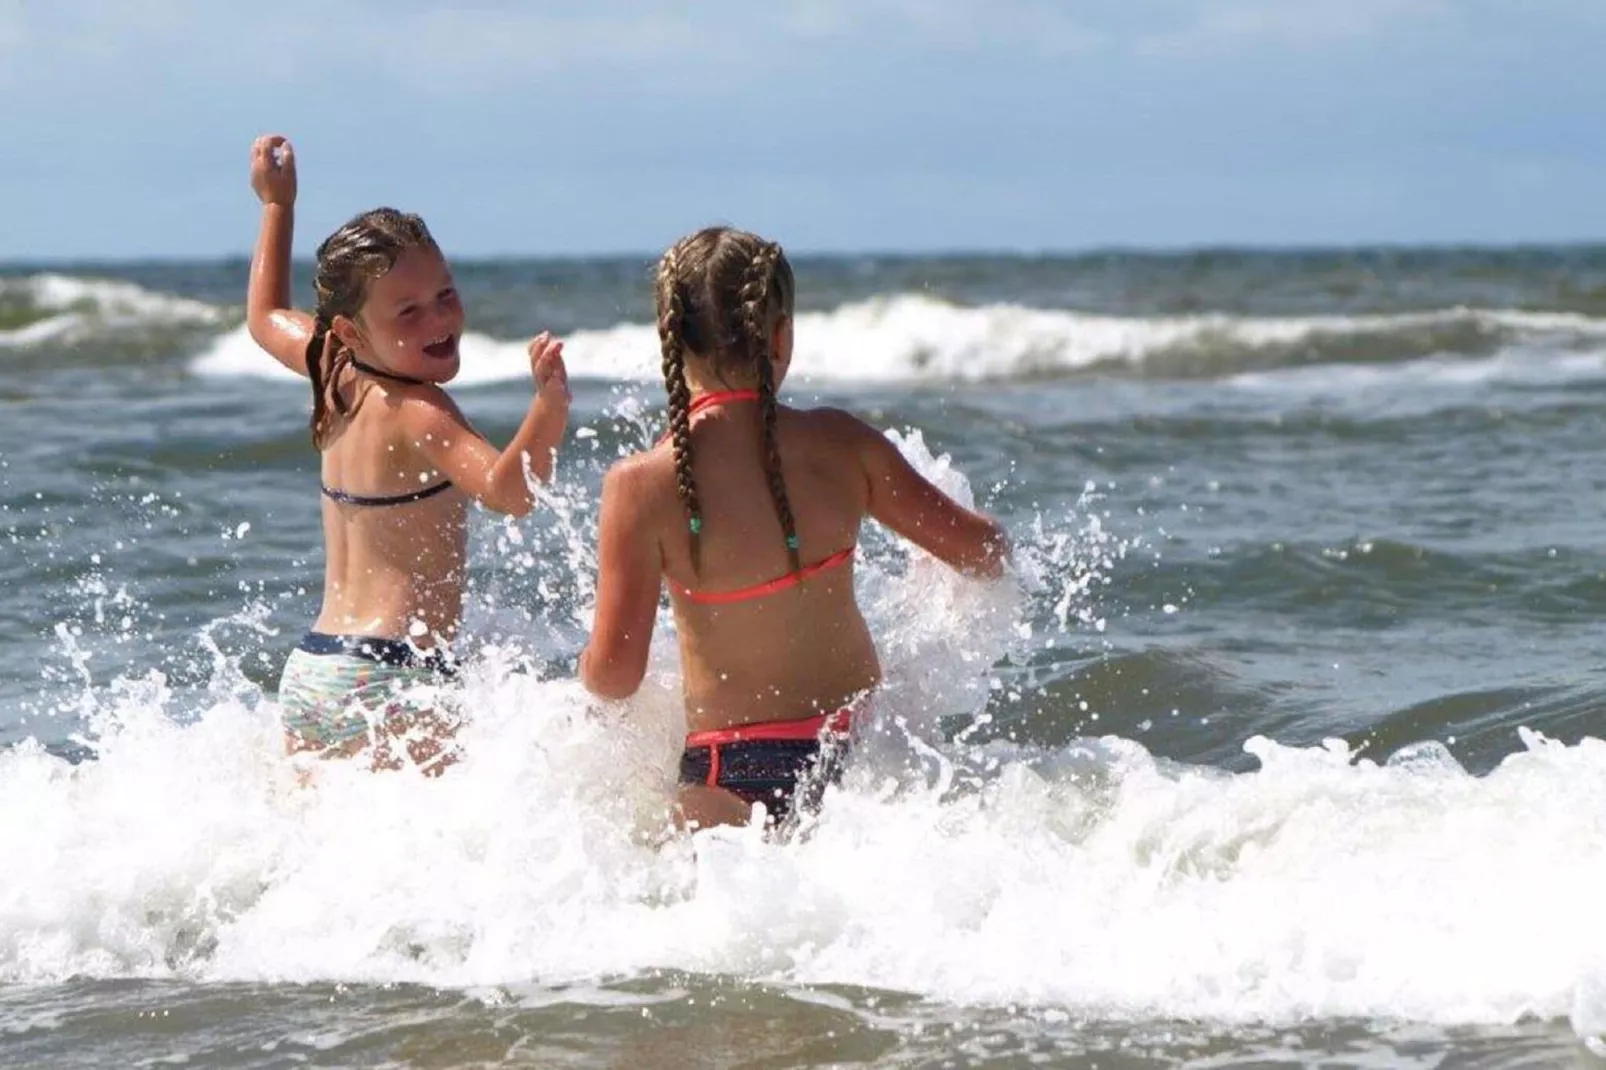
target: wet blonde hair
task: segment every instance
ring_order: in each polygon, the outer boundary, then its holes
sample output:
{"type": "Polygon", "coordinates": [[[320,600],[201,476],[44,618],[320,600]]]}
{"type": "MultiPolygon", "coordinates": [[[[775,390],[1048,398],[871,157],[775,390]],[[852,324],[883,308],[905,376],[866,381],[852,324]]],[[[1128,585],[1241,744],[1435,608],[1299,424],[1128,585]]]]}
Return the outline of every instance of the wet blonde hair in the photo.
{"type": "Polygon", "coordinates": [[[683,368],[688,351],[712,362],[717,373],[731,371],[752,373],[757,378],[763,433],[763,463],[793,571],[800,571],[797,527],[786,492],[776,434],[777,406],[771,348],[776,326],[793,315],[795,284],[792,270],[780,246],[751,233],[726,227],[709,227],[679,240],[660,260],[656,281],[658,324],[678,492],[688,516],[694,572],[698,569],[703,518],[692,469],[692,444],[690,432],[690,394],[683,368]]]}

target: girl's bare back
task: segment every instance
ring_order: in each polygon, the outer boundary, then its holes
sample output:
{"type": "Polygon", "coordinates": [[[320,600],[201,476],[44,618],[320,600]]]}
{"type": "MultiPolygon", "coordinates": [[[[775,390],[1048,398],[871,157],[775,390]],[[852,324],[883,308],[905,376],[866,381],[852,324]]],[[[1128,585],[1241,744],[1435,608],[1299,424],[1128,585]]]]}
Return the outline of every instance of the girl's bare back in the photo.
{"type": "Polygon", "coordinates": [[[354,381],[342,386],[352,397],[354,412],[335,428],[321,456],[322,516],[326,555],[324,598],[314,629],[329,633],[405,637],[425,647],[454,640],[463,609],[463,581],[467,548],[467,496],[408,441],[391,412],[401,400],[391,385],[354,381]]]}
{"type": "Polygon", "coordinates": [[[697,731],[753,722],[792,719],[843,706],[880,683],[881,671],[875,645],[854,598],[853,555],[868,500],[868,486],[856,452],[856,436],[844,433],[843,413],[780,408],[776,429],[784,479],[797,519],[798,557],[806,573],[803,581],[770,591],[765,586],[789,578],[791,563],[759,456],[762,435],[756,405],[739,402],[710,410],[694,424],[696,478],[704,510],[721,519],[702,533],[701,573],[693,572],[689,533],[676,496],[675,464],[667,444],[645,455],[657,499],[665,506],[657,524],[680,643],[689,729],[697,731]]]}

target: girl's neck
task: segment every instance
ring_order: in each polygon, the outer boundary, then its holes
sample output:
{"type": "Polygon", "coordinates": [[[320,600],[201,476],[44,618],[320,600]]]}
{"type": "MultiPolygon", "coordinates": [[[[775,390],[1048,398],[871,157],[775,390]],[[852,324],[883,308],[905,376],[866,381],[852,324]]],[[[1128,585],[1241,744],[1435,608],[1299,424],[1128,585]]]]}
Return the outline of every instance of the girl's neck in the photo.
{"type": "Polygon", "coordinates": [[[689,390],[693,396],[738,391],[756,390],[758,386],[757,377],[717,377],[710,375],[698,375],[689,366],[686,370],[686,382],[689,390]]]}

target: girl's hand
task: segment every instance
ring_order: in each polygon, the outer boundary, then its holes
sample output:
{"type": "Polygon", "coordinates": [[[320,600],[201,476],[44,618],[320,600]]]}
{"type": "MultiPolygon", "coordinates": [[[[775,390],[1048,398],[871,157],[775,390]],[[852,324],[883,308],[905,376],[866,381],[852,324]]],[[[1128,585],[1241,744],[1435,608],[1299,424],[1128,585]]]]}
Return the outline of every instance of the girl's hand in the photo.
{"type": "Polygon", "coordinates": [[[251,186],[264,205],[292,206],[296,198],[297,182],[293,149],[286,137],[279,135],[262,135],[254,141],[251,153],[251,186]]]}
{"type": "Polygon", "coordinates": [[[528,352],[531,362],[531,372],[539,394],[552,400],[567,405],[572,397],[567,378],[566,367],[562,358],[563,341],[552,338],[548,332],[544,332],[529,343],[528,352]]]}

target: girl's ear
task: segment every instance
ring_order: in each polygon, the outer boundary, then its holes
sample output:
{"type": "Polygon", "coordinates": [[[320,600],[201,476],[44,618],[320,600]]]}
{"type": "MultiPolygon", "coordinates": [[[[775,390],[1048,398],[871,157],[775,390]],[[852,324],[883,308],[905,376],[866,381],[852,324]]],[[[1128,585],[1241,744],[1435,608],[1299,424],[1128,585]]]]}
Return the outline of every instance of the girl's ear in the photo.
{"type": "Polygon", "coordinates": [[[346,349],[356,352],[363,340],[361,332],[354,320],[342,315],[336,315],[331,322],[331,331],[346,349]]]}
{"type": "Polygon", "coordinates": [[[792,318],[788,316],[779,316],[776,321],[771,337],[770,356],[774,368],[773,381],[778,385],[785,376],[789,368],[793,352],[793,333],[792,318]]]}

